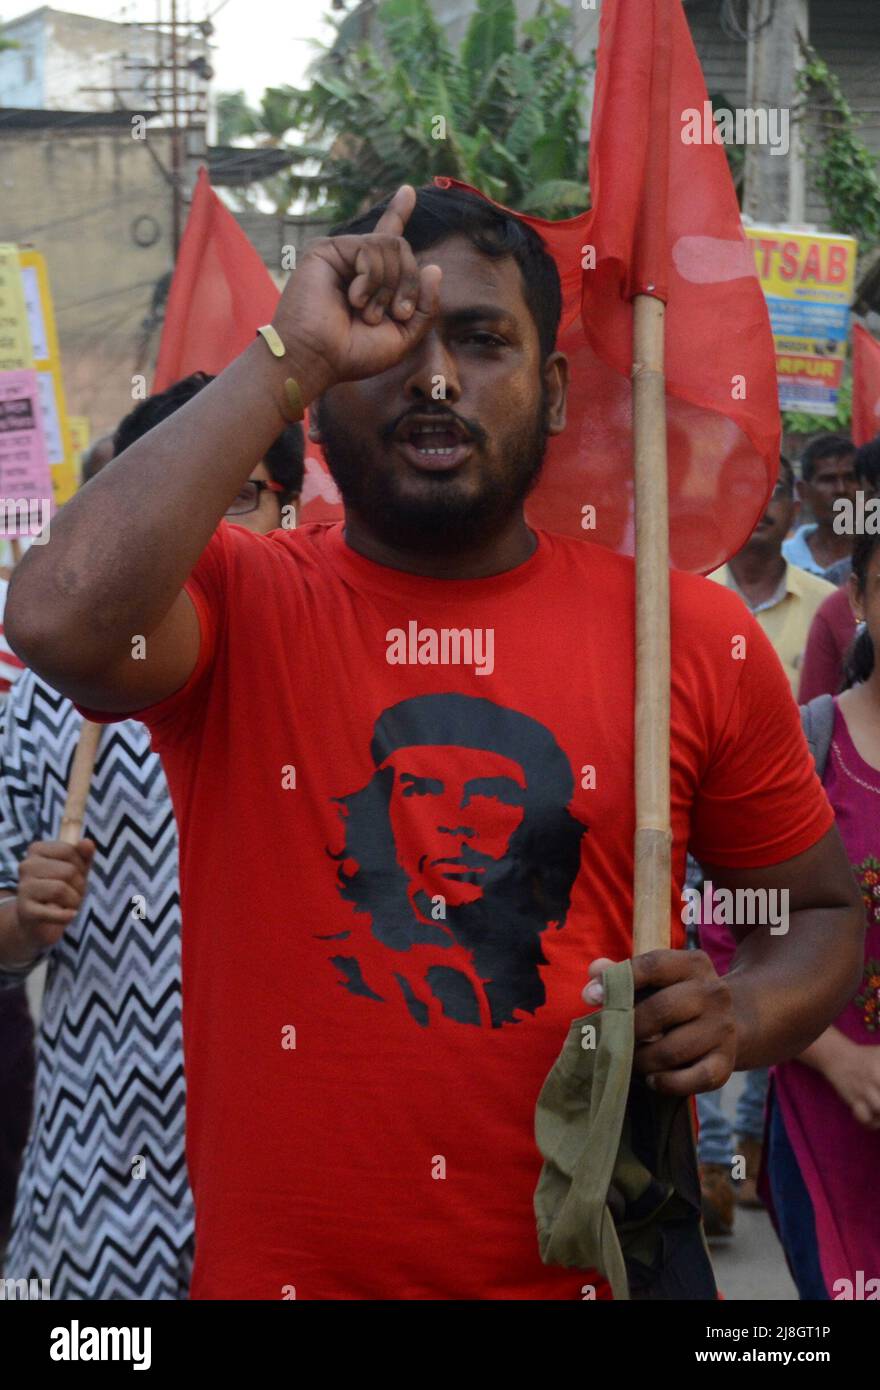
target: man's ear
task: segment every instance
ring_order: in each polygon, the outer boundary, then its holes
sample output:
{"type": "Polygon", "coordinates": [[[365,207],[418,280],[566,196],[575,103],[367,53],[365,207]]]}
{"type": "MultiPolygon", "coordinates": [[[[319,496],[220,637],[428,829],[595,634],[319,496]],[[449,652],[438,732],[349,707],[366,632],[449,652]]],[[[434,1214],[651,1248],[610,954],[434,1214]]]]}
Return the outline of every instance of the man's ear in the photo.
{"type": "Polygon", "coordinates": [[[566,424],[566,408],[569,379],[569,360],[562,352],[557,351],[550,354],[543,365],[542,374],[547,397],[548,415],[548,427],[551,435],[561,434],[566,424]]]}

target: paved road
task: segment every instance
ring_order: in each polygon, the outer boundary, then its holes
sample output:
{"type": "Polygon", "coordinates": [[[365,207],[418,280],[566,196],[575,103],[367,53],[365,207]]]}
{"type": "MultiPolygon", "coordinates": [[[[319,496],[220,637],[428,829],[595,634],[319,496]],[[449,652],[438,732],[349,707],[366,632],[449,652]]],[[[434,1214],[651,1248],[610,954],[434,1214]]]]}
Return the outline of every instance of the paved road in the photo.
{"type": "Polygon", "coordinates": [[[735,1221],[734,1234],[723,1241],[712,1241],[710,1248],[717,1284],[726,1300],[797,1300],[797,1293],[789,1275],[780,1246],[766,1212],[738,1209],[735,1221]]]}
{"type": "MultiPolygon", "coordinates": [[[[737,1208],[733,1236],[710,1243],[710,1249],[718,1285],[726,1300],[797,1300],[797,1292],[790,1277],[780,1245],[766,1212],[737,1208]]],[[[724,1109],[732,1118],[737,1096],[742,1083],[740,1075],[735,1075],[724,1091],[724,1109]]]]}

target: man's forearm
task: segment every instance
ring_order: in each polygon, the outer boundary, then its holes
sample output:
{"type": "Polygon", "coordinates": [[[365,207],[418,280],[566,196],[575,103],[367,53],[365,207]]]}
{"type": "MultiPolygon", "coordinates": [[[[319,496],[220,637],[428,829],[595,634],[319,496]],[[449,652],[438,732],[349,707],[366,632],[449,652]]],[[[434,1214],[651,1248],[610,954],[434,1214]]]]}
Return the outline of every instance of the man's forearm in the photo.
{"type": "Polygon", "coordinates": [[[736,1070],[750,1070],[801,1055],[841,1012],[858,987],[862,961],[863,922],[859,905],[806,910],[792,912],[786,934],[771,935],[767,926],[756,926],[741,942],[726,980],[733,995],[738,1031],[736,1070]]]}
{"type": "Polygon", "coordinates": [[[308,365],[298,366],[294,352],[289,359],[276,360],[259,339],[212,383],[109,464],[88,486],[87,495],[74,496],[53,521],[49,544],[31,547],[15,571],[8,597],[5,626],[10,642],[28,664],[47,676],[88,677],[127,653],[133,634],[149,635],[167,614],[241,484],[286,425],[280,406],[285,376],[302,377],[304,400],[310,400],[308,365]]]}

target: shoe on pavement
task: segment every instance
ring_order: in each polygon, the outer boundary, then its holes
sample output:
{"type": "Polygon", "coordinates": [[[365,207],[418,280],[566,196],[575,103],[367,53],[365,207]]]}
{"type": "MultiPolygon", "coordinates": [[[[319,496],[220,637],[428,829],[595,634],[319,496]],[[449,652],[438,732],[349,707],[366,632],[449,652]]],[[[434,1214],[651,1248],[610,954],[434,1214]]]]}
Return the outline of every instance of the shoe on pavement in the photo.
{"type": "Polygon", "coordinates": [[[745,1160],[745,1176],[735,1189],[735,1199],[738,1204],[749,1209],[763,1209],[764,1205],[757,1191],[757,1181],[761,1166],[762,1142],[754,1137],[741,1136],[738,1141],[737,1151],[745,1160]]]}
{"type": "Polygon", "coordinates": [[[722,1164],[701,1164],[700,1168],[701,1204],[705,1233],[708,1238],[732,1236],[735,1211],[735,1200],[727,1166],[722,1164]]]}

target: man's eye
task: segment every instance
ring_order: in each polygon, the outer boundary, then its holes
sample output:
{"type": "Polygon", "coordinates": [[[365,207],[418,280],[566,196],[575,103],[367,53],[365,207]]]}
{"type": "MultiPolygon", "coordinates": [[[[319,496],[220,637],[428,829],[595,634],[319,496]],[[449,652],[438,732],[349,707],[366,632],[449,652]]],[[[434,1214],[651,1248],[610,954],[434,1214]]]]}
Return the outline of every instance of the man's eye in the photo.
{"type": "Polygon", "coordinates": [[[401,781],[401,794],[404,798],[414,796],[438,795],[442,788],[438,780],[430,778],[411,778],[403,777],[401,781]]]}
{"type": "Polygon", "coordinates": [[[486,332],[474,332],[466,335],[466,341],[473,342],[477,342],[480,346],[493,347],[501,347],[505,346],[504,340],[493,334],[486,332]]]}

